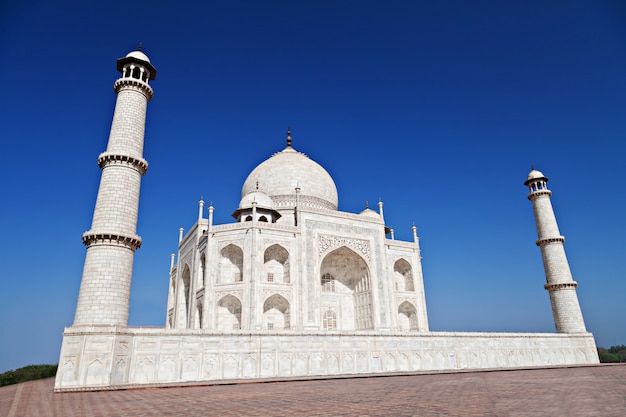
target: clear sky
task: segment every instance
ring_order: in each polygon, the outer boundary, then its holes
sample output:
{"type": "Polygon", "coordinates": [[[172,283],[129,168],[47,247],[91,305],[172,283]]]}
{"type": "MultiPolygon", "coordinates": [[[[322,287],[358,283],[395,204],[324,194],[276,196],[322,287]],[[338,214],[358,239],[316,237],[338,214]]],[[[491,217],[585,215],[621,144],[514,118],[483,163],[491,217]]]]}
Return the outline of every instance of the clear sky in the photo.
{"type": "Polygon", "coordinates": [[[430,329],[434,331],[484,331],[553,332],[554,327],[531,208],[523,182],[533,164],[549,178],[555,208],[586,323],[600,347],[626,343],[623,319],[626,296],[626,116],[626,4],[622,1],[305,1],[100,2],[7,0],[0,4],[0,136],[2,145],[0,225],[1,240],[0,372],[33,363],[57,363],[63,328],[72,324],[85,253],[80,235],[90,228],[100,174],[96,159],[106,146],[115,100],[116,61],[141,43],[158,72],[148,109],[145,155],[151,167],[143,180],[138,229],[144,243],[136,253],[130,317],[130,325],[164,326],[170,254],[176,251],[179,226],[187,229],[195,222],[199,197],[214,203],[216,223],[232,222],[244,179],[256,165],[284,147],[287,124],[292,126],[293,145],[326,168],[337,184],[341,211],[357,212],[382,198],[387,224],[395,229],[397,239],[411,240],[411,224],[419,228],[430,329]]]}

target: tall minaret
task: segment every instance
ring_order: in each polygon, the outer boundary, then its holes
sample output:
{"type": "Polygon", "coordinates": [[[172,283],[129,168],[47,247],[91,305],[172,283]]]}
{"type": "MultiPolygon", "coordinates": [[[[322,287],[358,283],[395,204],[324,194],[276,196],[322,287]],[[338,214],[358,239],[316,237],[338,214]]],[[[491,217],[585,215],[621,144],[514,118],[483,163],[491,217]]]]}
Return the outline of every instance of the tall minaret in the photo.
{"type": "Polygon", "coordinates": [[[552,193],[547,187],[548,178],[533,168],[524,184],[529,187],[530,191],[528,198],[533,204],[534,213],[538,237],[536,244],[540,247],[546,276],[546,283],[543,287],[549,292],[556,329],[557,333],[573,333],[586,332],[586,329],[576,293],[577,282],[573,280],[564,249],[563,245],[565,238],[560,234],[550,199],[552,193]]]}
{"type": "Polygon", "coordinates": [[[146,173],[148,165],[142,157],[147,103],[152,98],[153,92],[147,81],[155,79],[156,71],[149,59],[141,50],[141,45],[139,50],[131,52],[123,58],[117,59],[117,69],[122,75],[114,84],[117,99],[107,149],[98,157],[98,164],[102,170],[101,179],[91,229],[83,234],[82,239],[87,248],[86,256],[74,322],[74,326],[104,325],[127,326],[134,253],[141,244],[141,239],[136,233],[141,177],[146,173]]]}

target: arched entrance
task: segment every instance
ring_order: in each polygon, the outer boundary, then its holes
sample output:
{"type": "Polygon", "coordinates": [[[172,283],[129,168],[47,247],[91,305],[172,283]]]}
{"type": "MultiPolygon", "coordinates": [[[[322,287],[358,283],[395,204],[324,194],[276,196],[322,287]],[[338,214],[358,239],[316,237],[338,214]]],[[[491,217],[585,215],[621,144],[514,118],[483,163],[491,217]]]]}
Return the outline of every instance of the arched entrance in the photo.
{"type": "Polygon", "coordinates": [[[334,306],[338,309],[337,320],[337,329],[342,330],[365,330],[374,328],[372,300],[369,269],[364,259],[351,249],[343,246],[327,254],[321,264],[320,271],[321,275],[320,279],[321,301],[323,306],[334,306]]]}

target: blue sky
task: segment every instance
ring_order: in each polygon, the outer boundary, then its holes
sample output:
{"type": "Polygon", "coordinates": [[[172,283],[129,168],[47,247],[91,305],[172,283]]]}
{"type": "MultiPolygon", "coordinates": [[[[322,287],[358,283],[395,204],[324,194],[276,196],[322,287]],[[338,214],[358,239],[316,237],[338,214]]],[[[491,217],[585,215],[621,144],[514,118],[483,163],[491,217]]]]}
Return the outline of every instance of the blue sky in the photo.
{"type": "Polygon", "coordinates": [[[431,330],[552,332],[554,328],[530,202],[523,184],[532,163],[549,177],[554,205],[588,329],[601,347],[626,343],[626,328],[621,321],[625,306],[626,181],[626,5],[620,1],[262,1],[150,2],[76,2],[8,1],[0,4],[0,118],[3,153],[0,176],[3,203],[0,207],[2,278],[0,372],[33,363],[56,363],[63,329],[73,321],[85,252],[80,237],[90,226],[100,174],[96,159],[106,146],[114,105],[115,61],[142,43],[158,72],[147,118],[145,155],[151,167],[143,180],[138,229],[144,243],[135,258],[130,325],[164,326],[170,256],[176,249],[179,226],[188,229],[196,219],[198,198],[214,202],[216,223],[231,222],[245,177],[259,163],[283,147],[287,124],[292,126],[294,146],[328,169],[338,186],[340,210],[357,212],[380,198],[385,202],[385,218],[399,239],[410,240],[413,221],[421,239],[426,296],[431,330]]]}

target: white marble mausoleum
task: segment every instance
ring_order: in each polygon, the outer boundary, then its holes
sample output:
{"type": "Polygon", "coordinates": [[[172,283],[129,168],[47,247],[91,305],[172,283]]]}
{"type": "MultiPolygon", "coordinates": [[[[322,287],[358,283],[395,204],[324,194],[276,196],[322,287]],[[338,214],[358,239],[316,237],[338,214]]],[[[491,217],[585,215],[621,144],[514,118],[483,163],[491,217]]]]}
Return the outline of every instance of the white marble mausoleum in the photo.
{"type": "Polygon", "coordinates": [[[65,329],[55,387],[56,391],[121,388],[139,385],[170,385],[221,380],[375,373],[383,372],[522,367],[598,363],[593,334],[587,333],[576,293],[577,284],[572,277],[550,200],[552,193],[547,187],[547,177],[533,168],[526,181],[537,225],[539,247],[542,255],[557,333],[546,334],[437,332],[429,331],[418,236],[414,226],[412,242],[396,240],[385,222],[382,202],[357,214],[338,210],[338,191],[332,178],[324,168],[293,147],[290,131],[285,146],[252,170],[243,184],[239,203],[233,202],[233,223],[213,224],[213,208],[200,201],[197,221],[185,234],[181,228],[177,255],[173,254],[168,280],[169,292],[164,328],[128,327],[128,315],[134,253],[142,243],[136,232],[140,183],[148,167],[143,155],[146,108],[154,92],[149,84],[156,76],[156,70],[142,50],[132,52],[116,62],[121,76],[114,84],[117,100],[107,148],[97,159],[102,173],[91,229],[82,236],[87,252],[73,326],[65,329]]]}

